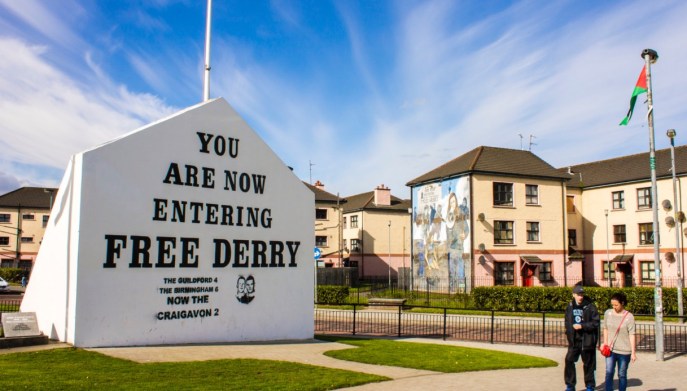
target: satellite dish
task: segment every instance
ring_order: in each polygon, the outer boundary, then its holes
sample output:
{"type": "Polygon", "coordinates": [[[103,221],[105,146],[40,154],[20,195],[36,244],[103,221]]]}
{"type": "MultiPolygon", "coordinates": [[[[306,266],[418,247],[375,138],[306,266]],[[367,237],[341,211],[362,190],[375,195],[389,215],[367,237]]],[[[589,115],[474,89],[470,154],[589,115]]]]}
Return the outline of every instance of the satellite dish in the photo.
{"type": "Polygon", "coordinates": [[[479,213],[478,216],[478,221],[483,222],[485,221],[485,214],[483,213],[479,213]]]}
{"type": "Polygon", "coordinates": [[[662,201],[662,206],[665,211],[669,211],[672,210],[672,205],[670,201],[670,200],[666,200],[668,199],[662,201]]]}
{"type": "Polygon", "coordinates": [[[671,252],[667,252],[665,255],[665,259],[666,261],[671,263],[675,261],[675,257],[673,253],[671,252]]]}
{"type": "Polygon", "coordinates": [[[671,228],[675,227],[675,220],[672,216],[668,216],[665,218],[665,222],[668,227],[671,228]]]}

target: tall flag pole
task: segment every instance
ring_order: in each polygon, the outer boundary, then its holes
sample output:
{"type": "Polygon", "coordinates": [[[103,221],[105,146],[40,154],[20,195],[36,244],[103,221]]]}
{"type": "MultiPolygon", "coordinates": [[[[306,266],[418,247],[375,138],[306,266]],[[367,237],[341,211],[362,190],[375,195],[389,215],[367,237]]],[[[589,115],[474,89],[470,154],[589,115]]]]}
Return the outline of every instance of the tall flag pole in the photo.
{"type": "MultiPolygon", "coordinates": [[[[662,294],[661,281],[662,277],[659,244],[660,240],[658,220],[656,170],[654,134],[653,107],[651,81],[651,64],[655,63],[658,58],[657,52],[651,49],[644,49],[641,55],[645,62],[646,84],[648,111],[647,116],[650,140],[650,153],[651,185],[652,199],[654,246],[654,275],[655,285],[654,295],[655,313],[655,335],[656,357],[658,361],[664,361],[664,340],[663,317],[662,294]]],[[[629,114],[631,115],[632,107],[629,114]]],[[[636,99],[635,95],[632,99],[636,99]]]]}
{"type": "Polygon", "coordinates": [[[210,73],[210,48],[211,26],[212,0],[207,0],[207,8],[206,31],[205,54],[204,84],[203,93],[203,101],[209,101],[210,73]]]}

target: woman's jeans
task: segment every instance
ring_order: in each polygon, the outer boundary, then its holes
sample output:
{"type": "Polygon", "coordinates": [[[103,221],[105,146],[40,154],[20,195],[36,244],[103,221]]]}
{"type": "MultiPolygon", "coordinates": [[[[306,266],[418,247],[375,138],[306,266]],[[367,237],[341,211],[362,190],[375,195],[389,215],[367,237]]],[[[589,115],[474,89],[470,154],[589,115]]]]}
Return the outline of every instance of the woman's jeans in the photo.
{"type": "Polygon", "coordinates": [[[613,391],[613,380],[615,371],[616,363],[618,364],[619,391],[625,391],[627,387],[627,371],[631,359],[631,355],[624,355],[612,352],[611,356],[607,357],[606,358],[605,391],[613,391]]]}

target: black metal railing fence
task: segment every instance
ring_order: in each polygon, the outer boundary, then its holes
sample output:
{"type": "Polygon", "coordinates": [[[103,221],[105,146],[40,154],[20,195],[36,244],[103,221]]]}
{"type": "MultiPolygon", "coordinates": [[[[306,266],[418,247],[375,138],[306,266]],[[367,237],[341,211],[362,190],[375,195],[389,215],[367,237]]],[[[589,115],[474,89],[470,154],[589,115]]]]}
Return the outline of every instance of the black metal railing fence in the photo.
{"type": "MultiPolygon", "coordinates": [[[[371,336],[419,337],[498,343],[509,343],[548,346],[567,346],[564,323],[561,313],[542,312],[520,313],[510,315],[505,311],[484,311],[486,315],[463,315],[450,308],[439,309],[440,313],[412,312],[413,308],[429,308],[418,306],[394,306],[387,309],[377,309],[373,306],[353,304],[353,310],[317,308],[315,312],[315,332],[319,334],[343,334],[371,336]]],[[[664,317],[664,352],[687,353],[687,325],[677,323],[677,317],[664,317]]],[[[655,323],[638,321],[636,325],[637,341],[637,349],[641,351],[655,351],[655,323]]]]}

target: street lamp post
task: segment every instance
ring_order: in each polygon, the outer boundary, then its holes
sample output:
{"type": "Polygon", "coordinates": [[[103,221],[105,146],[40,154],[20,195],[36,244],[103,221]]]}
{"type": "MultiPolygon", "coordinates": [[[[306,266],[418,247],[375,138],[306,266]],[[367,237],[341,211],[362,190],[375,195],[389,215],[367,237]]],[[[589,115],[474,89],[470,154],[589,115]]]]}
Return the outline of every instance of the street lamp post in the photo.
{"type": "Polygon", "coordinates": [[[388,281],[389,289],[391,289],[391,221],[389,221],[388,224],[388,281]]]}
{"type": "Polygon", "coordinates": [[[677,298],[678,314],[680,318],[680,322],[684,322],[683,314],[683,298],[682,291],[683,287],[681,246],[680,245],[681,221],[681,217],[678,212],[679,208],[677,193],[677,184],[675,158],[674,139],[676,135],[676,131],[670,128],[667,132],[667,136],[669,137],[671,146],[671,163],[673,187],[673,199],[676,224],[675,235],[676,251],[677,273],[678,280],[677,289],[677,298]]]}
{"type": "Polygon", "coordinates": [[[608,219],[608,209],[604,210],[606,221],[606,251],[607,259],[608,279],[609,287],[612,287],[611,268],[611,262],[609,252],[609,240],[608,219]]]}

